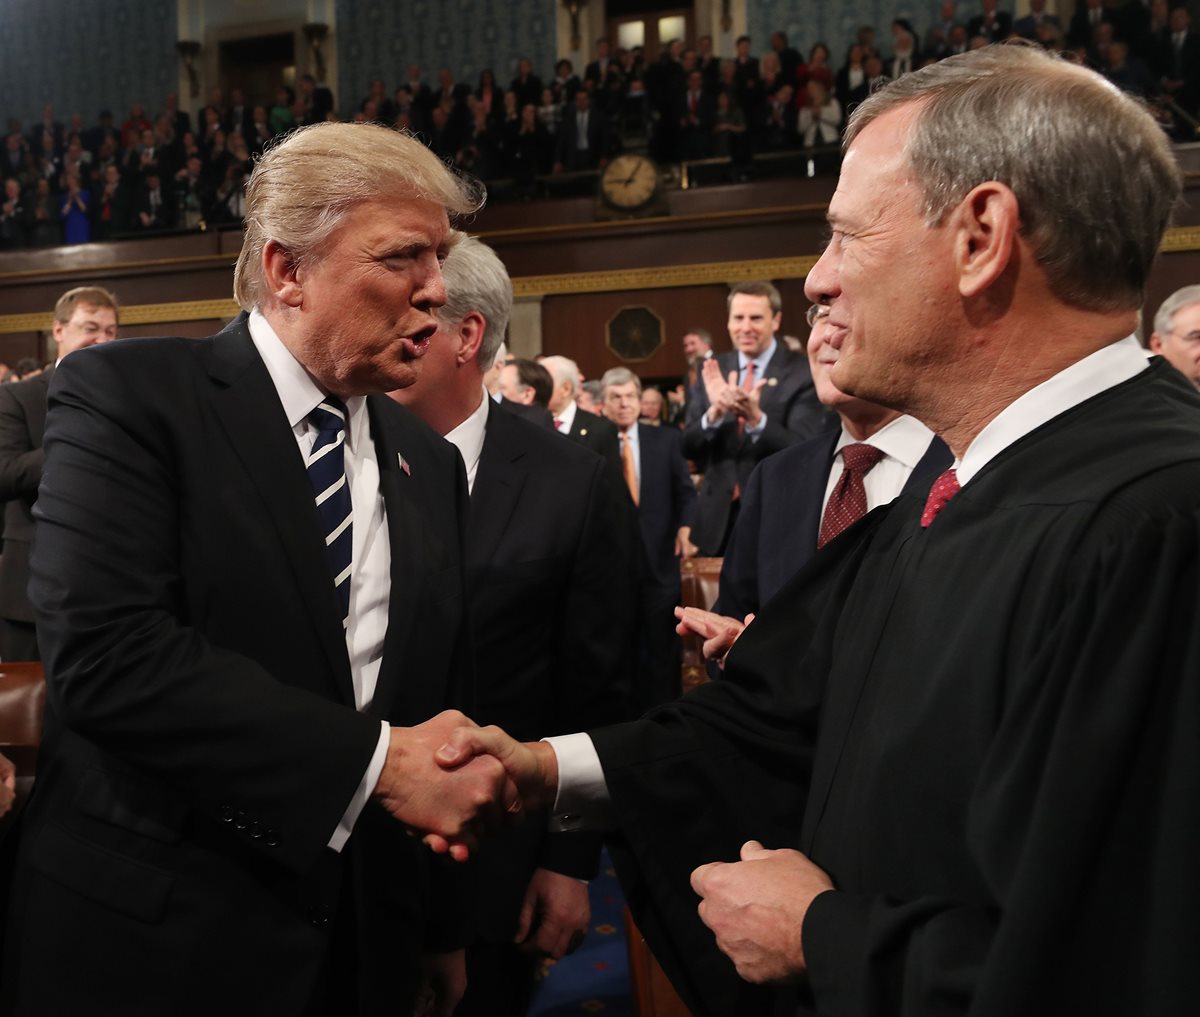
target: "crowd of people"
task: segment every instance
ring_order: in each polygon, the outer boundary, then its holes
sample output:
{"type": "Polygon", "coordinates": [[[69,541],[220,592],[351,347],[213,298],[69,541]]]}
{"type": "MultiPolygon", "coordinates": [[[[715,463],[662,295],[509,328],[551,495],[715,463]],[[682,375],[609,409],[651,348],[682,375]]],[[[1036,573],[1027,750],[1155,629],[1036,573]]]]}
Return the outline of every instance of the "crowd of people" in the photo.
{"type": "Polygon", "coordinates": [[[513,308],[513,282],[497,253],[461,230],[485,196],[412,136],[373,124],[318,123],[290,133],[255,165],[232,289],[242,313],[213,337],[119,341],[115,299],[94,286],[65,293],[56,308],[54,370],[0,389],[5,456],[11,487],[1,564],[26,542],[28,600],[31,624],[0,629],[45,662],[47,697],[36,785],[5,848],[7,893],[0,1011],[209,1014],[229,1003],[277,1014],[419,1012],[461,1017],[522,1017],[538,958],[568,953],[590,929],[586,887],[606,836],[634,918],[693,1014],[909,1016],[944,1013],[1174,1017],[1194,1011],[1194,959],[1199,949],[1200,639],[1200,290],[1180,290],[1157,310],[1149,360],[1132,337],[1184,178],[1160,124],[1097,73],[1026,46],[988,46],[907,73],[864,100],[849,123],[825,250],[806,274],[802,317],[769,281],[736,283],[727,294],[728,353],[690,330],[683,428],[648,426],[641,380],[623,365],[600,378],[600,416],[585,409],[579,368],[563,357],[510,360],[501,349],[513,308]],[[679,606],[679,559],[697,552],[724,557],[715,610],[679,606]],[[720,677],[680,697],[675,634],[698,635],[720,677]],[[809,326],[803,354],[782,336],[783,313],[809,326]]]}
{"type": "Polygon", "coordinates": [[[944,57],[1012,37],[1024,38],[1098,71],[1122,88],[1148,100],[1164,128],[1178,138],[1193,138],[1200,95],[1200,37],[1191,31],[1187,9],[1162,0],[1107,6],[1100,0],[1085,0],[1069,22],[1044,12],[1045,0],[1031,0],[1031,14],[1016,20],[993,0],[982,0],[979,15],[958,21],[956,4],[948,1],[923,39],[906,18],[895,18],[887,32],[863,26],[840,62],[824,42],[814,41],[803,51],[779,30],[760,54],[749,36],[738,37],[733,55],[717,55],[711,35],[701,36],[693,47],[674,39],[650,62],[640,46],[626,49],[601,38],[583,71],[564,58],[543,76],[523,57],[506,85],[493,69],[484,69],[472,85],[444,66],[430,82],[419,65],[410,65],[397,86],[375,78],[359,103],[337,109],[331,91],[307,74],[269,98],[212,88],[194,123],[172,93],[153,116],[145,103],[134,103],[123,120],[106,110],[92,126],[77,112],[63,125],[49,104],[31,127],[9,119],[3,157],[3,200],[0,204],[0,249],[72,244],[209,223],[240,223],[244,210],[244,186],[254,158],[271,139],[301,125],[337,118],[376,122],[415,133],[442,159],[484,180],[509,180],[516,195],[533,197],[548,174],[595,169],[630,142],[645,146],[661,164],[728,156],[733,178],[748,176],[754,153],[809,150],[815,169],[832,169],[845,120],[858,104],[887,82],[944,57]]]}

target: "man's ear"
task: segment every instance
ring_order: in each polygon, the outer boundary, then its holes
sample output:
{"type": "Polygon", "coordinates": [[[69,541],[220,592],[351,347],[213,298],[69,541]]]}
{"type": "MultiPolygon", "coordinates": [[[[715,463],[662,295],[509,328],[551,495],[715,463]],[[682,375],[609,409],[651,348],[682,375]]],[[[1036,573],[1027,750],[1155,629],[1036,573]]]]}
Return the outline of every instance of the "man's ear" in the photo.
{"type": "Polygon", "coordinates": [[[989,181],[975,187],[963,200],[952,214],[951,224],[955,232],[955,258],[960,296],[968,299],[980,296],[1003,277],[1013,261],[1019,228],[1019,207],[1015,194],[1003,183],[989,181]]]}
{"type": "Polygon", "coordinates": [[[470,311],[459,324],[458,333],[459,347],[456,358],[459,365],[473,362],[476,358],[486,330],[486,320],[479,311],[470,311]]]}
{"type": "Polygon", "coordinates": [[[262,257],[262,276],[268,291],[273,298],[286,306],[297,308],[302,304],[302,288],[297,263],[293,255],[274,240],[269,240],[264,246],[262,257]]]}
{"type": "Polygon", "coordinates": [[[1153,354],[1162,355],[1163,349],[1163,344],[1162,339],[1158,332],[1153,332],[1148,341],[1148,348],[1153,354]]]}

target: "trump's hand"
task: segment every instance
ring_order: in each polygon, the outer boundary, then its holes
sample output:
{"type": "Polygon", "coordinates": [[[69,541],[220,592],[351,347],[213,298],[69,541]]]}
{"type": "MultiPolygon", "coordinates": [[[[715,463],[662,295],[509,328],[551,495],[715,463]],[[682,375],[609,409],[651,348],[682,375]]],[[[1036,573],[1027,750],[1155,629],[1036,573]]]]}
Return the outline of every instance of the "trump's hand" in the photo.
{"type": "Polygon", "coordinates": [[[715,659],[722,667],[725,657],[743,631],[754,619],[754,613],[748,614],[741,623],[734,618],[697,608],[677,606],[674,610],[678,623],[675,630],[680,636],[697,635],[704,640],[702,651],[705,659],[715,659]]]}
{"type": "Polygon", "coordinates": [[[740,977],[757,983],[795,980],[807,970],[801,928],[812,901],[821,893],[835,889],[827,874],[800,852],[791,849],[767,850],[757,841],[747,841],[742,848],[739,863],[710,863],[693,870],[690,883],[702,900],[697,911],[702,921],[714,932],[718,947],[733,961],[740,977]]]}
{"type": "Polygon", "coordinates": [[[533,952],[559,959],[575,950],[584,939],[590,923],[590,905],[586,883],[572,877],[540,868],[534,871],[526,891],[519,918],[515,941],[525,952],[533,952]]]}
{"type": "Polygon", "coordinates": [[[517,796],[506,777],[503,765],[486,755],[466,756],[458,765],[435,764],[434,755],[454,731],[474,727],[473,722],[457,711],[447,711],[413,728],[393,727],[383,769],[373,794],[392,816],[416,832],[427,835],[426,840],[436,850],[448,851],[457,861],[465,860],[483,828],[500,825],[517,796]]]}

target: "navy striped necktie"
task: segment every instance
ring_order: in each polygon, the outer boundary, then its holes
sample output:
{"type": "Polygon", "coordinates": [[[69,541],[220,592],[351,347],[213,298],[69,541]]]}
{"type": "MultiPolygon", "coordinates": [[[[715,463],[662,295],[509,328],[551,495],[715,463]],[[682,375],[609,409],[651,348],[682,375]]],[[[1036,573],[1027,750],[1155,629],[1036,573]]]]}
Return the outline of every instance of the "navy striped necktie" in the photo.
{"type": "Polygon", "coordinates": [[[352,502],[345,470],[344,452],[348,414],[345,404],[335,396],[329,395],[307,415],[307,420],[316,432],[307,464],[307,471],[314,490],[318,516],[326,545],[327,555],[344,626],[348,625],[352,553],[352,502]]]}

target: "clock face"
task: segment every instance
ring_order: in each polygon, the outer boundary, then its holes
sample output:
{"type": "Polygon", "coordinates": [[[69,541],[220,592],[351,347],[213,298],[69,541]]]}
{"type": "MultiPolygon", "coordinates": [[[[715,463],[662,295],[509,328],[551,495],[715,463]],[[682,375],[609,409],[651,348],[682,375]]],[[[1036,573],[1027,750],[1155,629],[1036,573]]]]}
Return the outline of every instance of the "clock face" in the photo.
{"type": "Polygon", "coordinates": [[[647,203],[653,196],[657,188],[658,180],[657,168],[653,162],[643,156],[626,154],[616,157],[605,169],[602,179],[602,192],[605,199],[613,206],[627,210],[635,209],[647,203]]]}

